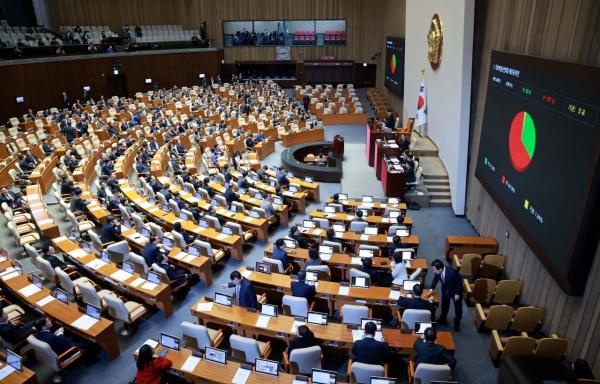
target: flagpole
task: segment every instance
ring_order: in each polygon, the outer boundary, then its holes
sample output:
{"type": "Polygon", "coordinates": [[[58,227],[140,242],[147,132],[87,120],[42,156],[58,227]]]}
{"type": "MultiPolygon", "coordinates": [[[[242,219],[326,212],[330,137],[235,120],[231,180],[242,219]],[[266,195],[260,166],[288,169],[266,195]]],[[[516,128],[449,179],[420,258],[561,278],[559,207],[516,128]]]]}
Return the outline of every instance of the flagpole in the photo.
{"type": "MultiPolygon", "coordinates": [[[[420,69],[421,75],[420,83],[423,83],[424,81],[425,68],[420,69]]],[[[417,131],[420,136],[423,136],[422,131],[423,127],[422,125],[418,125],[416,128],[417,131]]]]}

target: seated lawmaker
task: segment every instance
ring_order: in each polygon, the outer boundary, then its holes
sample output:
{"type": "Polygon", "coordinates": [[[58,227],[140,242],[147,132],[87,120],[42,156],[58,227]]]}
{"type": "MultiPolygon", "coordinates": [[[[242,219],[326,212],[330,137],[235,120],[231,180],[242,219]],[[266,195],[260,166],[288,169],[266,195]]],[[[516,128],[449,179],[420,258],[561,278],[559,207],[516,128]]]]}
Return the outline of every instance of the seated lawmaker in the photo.
{"type": "Polygon", "coordinates": [[[10,191],[5,187],[0,187],[0,204],[5,203],[12,209],[22,208],[23,207],[28,207],[25,201],[21,195],[12,191],[10,191]]]}
{"type": "Polygon", "coordinates": [[[409,294],[403,297],[402,296],[398,299],[397,303],[398,307],[406,309],[422,309],[429,310],[434,318],[435,308],[432,303],[427,300],[422,299],[423,289],[422,284],[415,284],[413,287],[413,294],[409,294]]]}
{"type": "Polygon", "coordinates": [[[75,187],[73,190],[73,196],[70,205],[70,210],[75,214],[80,213],[84,213],[86,207],[89,203],[89,201],[85,200],[81,197],[82,193],[82,189],[79,187],[75,187]]]}
{"type": "Polygon", "coordinates": [[[398,250],[410,248],[410,245],[401,242],[401,237],[397,235],[394,235],[392,239],[392,244],[388,249],[388,256],[393,256],[397,249],[398,250]]]}
{"type": "Polygon", "coordinates": [[[317,245],[313,244],[309,245],[309,250],[308,254],[309,258],[305,261],[304,267],[305,271],[307,267],[312,266],[316,266],[321,265],[321,260],[318,252],[317,245]]]}
{"type": "Polygon", "coordinates": [[[114,242],[118,241],[121,233],[120,223],[112,216],[108,216],[106,220],[101,229],[101,236],[100,236],[102,243],[114,242]]]}
{"type": "Polygon", "coordinates": [[[368,257],[365,257],[361,259],[362,265],[361,271],[368,274],[369,276],[371,286],[372,285],[376,285],[379,281],[379,271],[375,268],[373,266],[372,262],[372,258],[368,257]]]}
{"type": "Polygon", "coordinates": [[[403,260],[401,252],[395,252],[392,257],[393,260],[390,264],[391,270],[391,274],[393,279],[392,284],[398,285],[402,285],[404,280],[408,280],[409,279],[405,264],[403,260]]]}
{"type": "Polygon", "coordinates": [[[420,363],[433,364],[440,364],[438,365],[448,364],[453,370],[457,364],[456,360],[444,346],[435,343],[438,334],[434,328],[427,328],[422,337],[416,340],[413,347],[416,353],[414,360],[415,364],[415,369],[420,363]]]}
{"type": "Polygon", "coordinates": [[[171,368],[172,362],[165,357],[161,356],[154,357],[154,350],[150,345],[145,344],[140,348],[136,364],[137,370],[135,380],[135,384],[158,384],[166,382],[163,377],[167,371],[171,368]]]}
{"type": "Polygon", "coordinates": [[[313,332],[305,325],[300,325],[297,329],[297,337],[292,341],[287,349],[288,357],[294,349],[298,349],[307,348],[314,346],[319,345],[318,341],[315,337],[313,332]]]}
{"type": "Polygon", "coordinates": [[[278,260],[282,262],[283,268],[286,268],[289,264],[288,265],[287,253],[285,249],[285,244],[284,240],[280,238],[280,239],[276,240],[275,244],[273,248],[273,254],[272,258],[276,260],[278,260]]]}
{"type": "Polygon", "coordinates": [[[161,254],[160,247],[159,249],[160,239],[155,236],[150,236],[148,242],[144,246],[142,251],[142,255],[148,267],[152,266],[152,264],[158,261],[161,254]]]}
{"type": "Polygon", "coordinates": [[[366,364],[371,364],[382,365],[386,363],[390,353],[385,342],[375,340],[375,336],[377,329],[375,322],[369,321],[365,326],[363,339],[355,341],[351,351],[351,355],[353,362],[358,362],[366,364]]]}
{"type": "Polygon", "coordinates": [[[171,282],[175,282],[178,287],[183,284],[187,281],[188,285],[191,284],[192,279],[192,275],[187,273],[182,269],[175,267],[168,262],[168,256],[165,254],[161,254],[156,262],[158,266],[166,271],[168,277],[171,282]]]}
{"type": "Polygon", "coordinates": [[[42,255],[41,256],[44,260],[48,261],[53,269],[57,267],[64,270],[64,269],[70,267],[66,263],[56,256],[56,252],[55,248],[51,245],[47,244],[49,245],[44,246],[42,255]]]}
{"type": "Polygon", "coordinates": [[[186,244],[189,244],[195,241],[194,237],[191,236],[186,233],[182,228],[181,222],[175,222],[173,226],[173,231],[178,233],[182,235],[186,244]]]}
{"type": "Polygon", "coordinates": [[[312,301],[316,293],[316,287],[305,282],[306,274],[304,271],[299,271],[297,277],[298,281],[291,281],[291,288],[292,296],[299,297],[303,297],[307,299],[309,303],[312,301]]]}
{"type": "Polygon", "coordinates": [[[88,343],[84,341],[74,340],[65,336],[63,327],[60,327],[53,332],[52,331],[53,325],[49,318],[44,317],[39,319],[35,323],[35,327],[37,331],[35,337],[39,340],[47,343],[56,354],[57,355],[61,355],[71,348],[76,347],[81,349],[84,355],[84,360],[91,361],[96,358],[99,352],[99,348],[96,344],[88,343]]]}
{"type": "Polygon", "coordinates": [[[306,241],[300,232],[297,225],[292,225],[289,232],[288,236],[293,239],[297,241],[298,245],[298,247],[303,248],[307,248],[307,243],[306,241]]]}
{"type": "Polygon", "coordinates": [[[14,345],[23,342],[33,331],[34,320],[22,325],[9,322],[8,315],[1,311],[0,312],[0,338],[9,343],[14,345]]]}

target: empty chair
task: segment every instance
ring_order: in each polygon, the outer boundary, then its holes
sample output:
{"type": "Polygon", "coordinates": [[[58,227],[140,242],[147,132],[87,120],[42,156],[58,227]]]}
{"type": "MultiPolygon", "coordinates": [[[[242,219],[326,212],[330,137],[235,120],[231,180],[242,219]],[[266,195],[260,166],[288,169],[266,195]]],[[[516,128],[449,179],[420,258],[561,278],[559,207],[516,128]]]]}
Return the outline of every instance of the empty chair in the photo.
{"type": "Polygon", "coordinates": [[[530,357],[533,353],[536,346],[536,340],[528,336],[513,336],[509,337],[502,341],[497,330],[492,330],[492,332],[489,343],[489,353],[496,367],[503,357],[530,357]]]}
{"type": "Polygon", "coordinates": [[[118,242],[111,244],[105,248],[106,252],[111,256],[111,261],[118,264],[122,263],[124,259],[125,255],[129,253],[129,246],[127,240],[123,240],[118,242]]]}
{"type": "Polygon", "coordinates": [[[525,307],[521,307],[515,310],[513,318],[509,328],[511,331],[518,332],[534,332],[542,323],[544,315],[544,309],[540,307],[529,306],[525,307]]]}
{"type": "Polygon", "coordinates": [[[222,227],[218,219],[215,217],[211,215],[206,214],[204,217],[211,225],[209,225],[213,228],[214,228],[219,231],[223,228],[222,227]]]}
{"type": "Polygon", "coordinates": [[[323,359],[321,347],[319,346],[313,346],[311,347],[294,349],[289,355],[284,351],[283,358],[284,365],[290,374],[302,374],[307,375],[311,374],[313,368],[317,369],[321,368],[323,359]]]}
{"type": "Polygon", "coordinates": [[[239,223],[231,222],[230,223],[229,221],[225,223],[225,227],[227,227],[231,229],[233,234],[237,235],[241,237],[246,241],[251,240],[255,235],[254,231],[250,231],[244,232],[240,224],[239,223]]]}
{"type": "Polygon", "coordinates": [[[58,267],[55,267],[54,269],[60,285],[62,289],[66,291],[70,295],[74,298],[80,297],[80,292],[78,286],[77,288],[77,283],[81,284],[86,283],[93,285],[93,283],[86,277],[79,277],[76,271],[69,274],[58,267]],[[75,276],[75,280],[71,279],[75,276]]]}
{"type": "Polygon", "coordinates": [[[256,358],[268,358],[271,353],[271,346],[270,342],[261,342],[254,339],[232,334],[229,339],[229,341],[232,351],[232,359],[242,362],[251,363],[255,363],[256,358]]]}
{"type": "Polygon", "coordinates": [[[514,309],[512,307],[505,305],[496,305],[484,310],[480,303],[476,303],[475,320],[475,324],[478,330],[482,330],[485,328],[489,330],[506,330],[510,323],[514,313],[514,309]]]}
{"type": "Polygon", "coordinates": [[[370,309],[366,306],[362,305],[358,305],[344,304],[341,309],[341,322],[345,324],[349,324],[360,325],[363,318],[371,318],[371,313],[370,309]]]}
{"type": "Polygon", "coordinates": [[[35,353],[37,360],[45,366],[50,368],[57,375],[53,378],[53,382],[63,382],[62,371],[78,360],[83,356],[83,351],[76,347],[72,347],[70,348],[59,356],[53,351],[50,345],[45,342],[40,340],[33,335],[27,336],[27,341],[35,353]]]}
{"type": "Polygon", "coordinates": [[[420,363],[415,370],[414,362],[410,359],[408,369],[408,373],[409,383],[429,384],[436,381],[441,382],[448,381],[451,376],[451,368],[447,365],[420,363]]]}
{"type": "Polygon", "coordinates": [[[329,224],[329,220],[324,218],[313,218],[312,221],[316,223],[317,223],[318,227],[324,229],[329,229],[330,225],[329,224]]]}
{"type": "Polygon", "coordinates": [[[152,234],[156,237],[161,239],[164,238],[164,234],[162,228],[162,227],[157,224],[153,223],[149,223],[148,225],[152,234]]]}
{"type": "Polygon", "coordinates": [[[291,316],[298,316],[306,318],[309,310],[308,300],[303,297],[296,297],[288,295],[284,295],[282,299],[282,305],[284,314],[291,316]]]}
{"type": "Polygon", "coordinates": [[[354,277],[361,277],[369,279],[370,277],[371,276],[367,273],[359,270],[355,268],[351,268],[349,271],[349,278],[351,279],[354,277]]]}
{"type": "Polygon", "coordinates": [[[353,221],[350,223],[350,227],[349,230],[353,232],[359,233],[363,233],[365,228],[369,225],[368,224],[367,222],[359,221],[353,221]]]}
{"type": "Polygon", "coordinates": [[[222,331],[209,328],[203,325],[196,324],[185,321],[180,324],[182,331],[183,338],[186,347],[198,351],[204,351],[206,347],[219,347],[224,338],[222,331]]]}
{"type": "Polygon", "coordinates": [[[67,213],[67,217],[71,224],[73,229],[77,231],[80,234],[88,231],[95,228],[95,225],[84,217],[82,217],[79,219],[69,210],[67,210],[66,215],[67,213]]]}
{"type": "Polygon", "coordinates": [[[40,257],[36,259],[37,264],[40,268],[40,270],[42,273],[45,279],[53,283],[58,283],[58,276],[57,276],[55,271],[52,267],[49,261],[41,257],[40,257]]]}
{"type": "Polygon", "coordinates": [[[113,244],[113,242],[111,242],[103,243],[100,238],[96,232],[92,230],[88,230],[87,233],[92,242],[92,245],[96,251],[100,252],[107,246],[111,244],[113,244]]]}
{"type": "Polygon", "coordinates": [[[148,271],[148,267],[143,257],[133,252],[129,252],[124,258],[124,261],[132,263],[134,268],[134,272],[140,275],[145,275],[148,271]]]}
{"type": "Polygon", "coordinates": [[[469,283],[466,279],[463,280],[463,284],[465,296],[467,303],[471,302],[480,303],[486,305],[490,302],[494,294],[497,285],[495,280],[489,279],[479,278],[473,284],[469,283]]]}
{"type": "Polygon", "coordinates": [[[465,254],[459,259],[458,255],[453,255],[454,264],[458,271],[460,275],[465,276],[477,276],[480,270],[482,257],[478,254],[465,254]]]}
{"type": "Polygon", "coordinates": [[[187,249],[187,244],[183,235],[180,233],[176,231],[173,231],[170,233],[174,241],[175,245],[181,249],[187,249]]]}
{"type": "Polygon", "coordinates": [[[492,301],[493,303],[498,304],[502,304],[513,305],[517,299],[520,293],[522,282],[518,280],[502,280],[497,284],[492,301]]]}
{"type": "Polygon", "coordinates": [[[398,319],[404,329],[414,330],[417,322],[431,322],[431,311],[424,309],[406,309],[402,314],[402,316],[398,319]]]}
{"type": "Polygon", "coordinates": [[[109,290],[104,289],[97,291],[94,285],[94,283],[81,281],[82,282],[75,282],[75,286],[81,295],[81,298],[84,303],[93,305],[99,308],[106,308],[106,304],[104,300],[105,297],[110,296],[116,297],[115,293],[109,290]]]}
{"type": "Polygon", "coordinates": [[[486,255],[481,263],[481,268],[479,272],[479,276],[483,278],[487,278],[496,279],[500,276],[503,271],[504,267],[505,257],[501,255],[491,254],[486,255]]]}
{"type": "Polygon", "coordinates": [[[357,362],[353,362],[351,358],[348,363],[348,375],[350,379],[350,383],[371,384],[371,377],[383,377],[387,376],[387,363],[384,367],[383,365],[368,364],[357,362]]]}
{"type": "Polygon", "coordinates": [[[194,241],[194,245],[198,246],[203,249],[205,250],[206,256],[210,258],[212,263],[216,263],[220,261],[225,255],[223,251],[221,250],[213,250],[213,249],[210,243],[197,239],[194,241]]]}
{"type": "Polygon", "coordinates": [[[561,360],[566,356],[568,348],[568,340],[563,338],[559,338],[555,333],[550,337],[542,338],[537,341],[537,345],[534,353],[534,357],[538,358],[553,359],[561,360]]]}
{"type": "Polygon", "coordinates": [[[145,225],[143,219],[137,214],[134,213],[130,215],[134,223],[135,227],[138,232],[143,228],[145,227],[145,225]]]}
{"type": "Polygon", "coordinates": [[[17,226],[12,222],[8,220],[7,226],[12,233],[15,241],[17,245],[22,246],[26,244],[31,244],[36,242],[40,239],[40,235],[38,233],[34,232],[25,233],[21,233],[17,230],[17,226]]]}
{"type": "Polygon", "coordinates": [[[123,335],[129,334],[128,327],[134,324],[141,319],[143,315],[147,312],[146,308],[141,304],[131,301],[125,302],[119,298],[110,296],[105,296],[104,299],[108,308],[108,313],[112,318],[120,320],[124,322],[125,326],[121,333],[123,335]]]}

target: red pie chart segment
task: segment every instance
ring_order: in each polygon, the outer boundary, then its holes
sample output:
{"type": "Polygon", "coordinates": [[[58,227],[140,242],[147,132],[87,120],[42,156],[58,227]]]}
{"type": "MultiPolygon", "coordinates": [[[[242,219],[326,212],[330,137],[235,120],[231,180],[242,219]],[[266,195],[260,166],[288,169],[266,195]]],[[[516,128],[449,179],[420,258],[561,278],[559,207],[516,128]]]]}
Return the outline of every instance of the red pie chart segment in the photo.
{"type": "Polygon", "coordinates": [[[397,66],[397,59],[395,54],[393,54],[391,58],[390,66],[391,70],[391,73],[394,74],[396,70],[397,66]]]}
{"type": "Polygon", "coordinates": [[[536,134],[534,122],[530,114],[524,111],[520,111],[514,118],[511,124],[509,135],[509,150],[512,167],[519,172],[523,172],[527,169],[531,162],[534,154],[536,141],[536,134]]]}

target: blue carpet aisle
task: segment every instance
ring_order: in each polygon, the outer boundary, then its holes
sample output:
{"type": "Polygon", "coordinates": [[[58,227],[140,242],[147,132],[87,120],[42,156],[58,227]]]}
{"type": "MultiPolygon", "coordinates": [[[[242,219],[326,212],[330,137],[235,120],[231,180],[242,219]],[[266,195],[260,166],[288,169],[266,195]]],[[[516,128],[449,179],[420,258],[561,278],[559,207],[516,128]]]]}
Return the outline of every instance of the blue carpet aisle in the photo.
{"type": "MultiPolygon", "coordinates": [[[[234,260],[229,260],[225,267],[215,273],[212,287],[194,286],[186,298],[174,303],[174,314],[166,320],[162,311],[158,311],[142,322],[136,332],[128,337],[119,336],[121,355],[109,363],[103,353],[101,360],[89,367],[77,369],[67,373],[66,383],[127,383],[135,376],[135,367],[132,354],[145,340],[151,337],[157,338],[161,331],[176,335],[180,334],[179,324],[183,321],[197,321],[190,314],[190,307],[202,296],[211,296],[221,283],[229,281],[228,277],[230,272],[239,268],[240,264],[234,260]]],[[[375,178],[373,169],[367,166],[364,150],[365,130],[364,125],[341,125],[326,128],[326,139],[331,140],[335,134],[342,134],[345,138],[346,153],[344,161],[344,177],[341,183],[321,183],[320,191],[322,200],[341,190],[341,184],[352,197],[367,194],[382,196],[381,185],[375,178]]],[[[419,211],[408,211],[414,220],[414,233],[420,237],[421,242],[419,256],[432,260],[442,256],[446,234],[461,235],[471,235],[475,234],[470,224],[463,218],[455,217],[449,208],[427,208],[419,211]]],[[[457,375],[462,383],[495,383],[495,372],[487,353],[487,336],[478,334],[473,324],[471,312],[464,310],[463,331],[455,335],[455,342],[457,346],[456,356],[458,360],[457,375]],[[462,369],[467,363],[470,367],[468,372],[462,369]]],[[[244,251],[244,264],[253,264],[263,256],[264,243],[258,241],[244,251]]],[[[262,162],[268,165],[279,165],[283,146],[277,142],[275,152],[262,162]]],[[[66,233],[68,227],[57,205],[50,205],[49,209],[61,226],[62,233],[66,233]]],[[[12,256],[20,252],[11,239],[8,231],[5,226],[1,232],[12,256]]],[[[307,214],[297,214],[290,219],[290,223],[299,222],[312,210],[322,206],[322,202],[311,202],[307,207],[307,214]]],[[[37,363],[33,368],[37,371],[41,384],[50,381],[50,372],[37,363]]],[[[287,228],[280,227],[269,234],[270,243],[287,233],[287,228]]],[[[27,271],[34,270],[33,266],[26,260],[25,267],[27,271]]],[[[50,202],[55,199],[48,195],[46,200],[50,202]]],[[[425,280],[429,283],[431,279],[431,272],[425,280]]],[[[339,370],[345,373],[345,366],[339,370]]]]}

